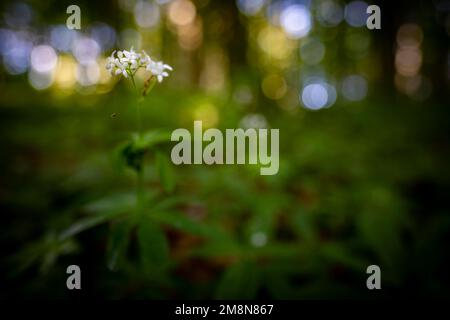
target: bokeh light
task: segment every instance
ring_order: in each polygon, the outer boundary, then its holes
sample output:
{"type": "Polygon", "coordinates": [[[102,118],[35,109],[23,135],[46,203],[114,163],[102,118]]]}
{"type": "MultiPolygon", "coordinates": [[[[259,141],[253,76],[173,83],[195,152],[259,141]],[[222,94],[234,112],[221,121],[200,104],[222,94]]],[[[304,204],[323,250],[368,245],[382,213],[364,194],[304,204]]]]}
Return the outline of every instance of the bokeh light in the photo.
{"type": "Polygon", "coordinates": [[[307,64],[312,65],[317,64],[321,62],[325,55],[325,47],[323,43],[319,40],[314,38],[309,38],[301,44],[300,50],[300,54],[303,61],[307,64]]]}
{"type": "Polygon", "coordinates": [[[76,68],[76,63],[72,56],[64,55],[59,57],[57,66],[55,74],[55,83],[59,88],[66,89],[72,88],[76,82],[75,74],[76,68]]]}
{"type": "Polygon", "coordinates": [[[363,76],[359,75],[350,75],[345,77],[342,83],[342,96],[349,101],[360,101],[364,99],[367,95],[368,88],[367,81],[363,76]]]}
{"type": "Polygon", "coordinates": [[[105,23],[95,23],[91,28],[90,36],[94,40],[99,44],[102,50],[108,50],[114,47],[116,39],[116,33],[114,29],[109,25],[105,23]]]}
{"type": "Polygon", "coordinates": [[[284,32],[278,28],[269,26],[267,26],[260,31],[257,38],[260,48],[268,55],[276,59],[283,60],[287,59],[290,55],[294,48],[292,44],[289,40],[284,32]]]}
{"type": "Polygon", "coordinates": [[[118,0],[118,4],[120,8],[121,9],[126,12],[132,13],[133,12],[136,1],[137,0],[118,0]]]}
{"type": "Polygon", "coordinates": [[[45,73],[38,72],[33,69],[30,69],[28,73],[28,79],[30,84],[34,89],[39,90],[43,90],[48,88],[52,85],[53,81],[53,76],[52,72],[43,72],[45,73]]]}
{"type": "Polygon", "coordinates": [[[228,63],[227,57],[225,55],[222,48],[218,46],[213,46],[208,48],[206,52],[204,64],[203,71],[200,76],[200,86],[204,89],[211,92],[217,92],[223,90],[226,84],[226,80],[228,63]]]}
{"type": "Polygon", "coordinates": [[[29,25],[33,18],[33,12],[31,7],[27,4],[23,2],[17,2],[9,5],[6,9],[4,13],[4,20],[8,26],[15,28],[21,28],[25,27],[29,25]]]}
{"type": "Polygon", "coordinates": [[[396,42],[397,40],[397,46],[395,54],[395,62],[396,74],[394,78],[395,80],[395,85],[399,91],[416,100],[423,100],[427,98],[431,92],[432,85],[430,80],[422,75],[420,73],[423,61],[423,53],[421,47],[423,39],[423,32],[421,26],[410,23],[401,25],[397,31],[396,42]]]}
{"type": "Polygon", "coordinates": [[[142,37],[141,33],[134,29],[129,28],[120,32],[119,45],[120,47],[125,48],[129,48],[133,47],[137,49],[141,48],[142,41],[142,37]]]}
{"type": "Polygon", "coordinates": [[[248,114],[241,119],[240,123],[240,127],[244,129],[254,128],[255,129],[264,129],[269,127],[268,124],[267,119],[261,114],[248,114]]]}
{"type": "Polygon", "coordinates": [[[100,53],[100,47],[98,43],[94,39],[87,37],[83,37],[75,40],[73,48],[73,54],[78,61],[82,64],[87,64],[91,63],[96,60],[100,53]]]}
{"type": "Polygon", "coordinates": [[[419,25],[413,24],[403,24],[405,25],[401,25],[397,32],[397,35],[396,40],[399,47],[418,47],[421,45],[423,38],[423,34],[422,30],[419,25]]]}
{"type": "Polygon", "coordinates": [[[363,31],[354,29],[348,31],[345,36],[344,41],[345,48],[347,49],[347,56],[352,59],[356,60],[362,58],[368,54],[371,42],[371,38],[363,31]]]}
{"type": "Polygon", "coordinates": [[[302,5],[290,5],[283,9],[280,16],[280,24],[290,38],[298,39],[303,37],[307,35],[310,31],[312,26],[312,21],[309,9],[302,5]]]}
{"type": "Polygon", "coordinates": [[[251,235],[250,243],[255,247],[262,247],[266,245],[267,243],[267,235],[263,232],[256,232],[251,235]]]}
{"type": "Polygon", "coordinates": [[[246,85],[240,85],[234,90],[233,95],[233,100],[239,104],[246,105],[250,104],[254,99],[254,96],[250,87],[246,85]]]}
{"type": "Polygon", "coordinates": [[[321,2],[318,7],[317,14],[317,18],[320,24],[326,27],[333,27],[338,25],[344,18],[344,11],[342,7],[336,2],[331,0],[326,0],[328,1],[321,2]]]}
{"type": "Polygon", "coordinates": [[[263,78],[261,88],[262,86],[262,90],[266,97],[270,99],[277,100],[282,98],[286,93],[287,89],[287,85],[286,81],[283,76],[282,76],[278,74],[269,74],[263,78]]]}
{"type": "Polygon", "coordinates": [[[57,63],[57,55],[55,51],[51,46],[47,45],[40,45],[33,48],[31,52],[31,66],[36,72],[41,73],[48,73],[52,71],[55,67],[57,63]]]}
{"type": "Polygon", "coordinates": [[[58,25],[51,28],[50,35],[50,44],[55,48],[60,51],[67,52],[71,51],[72,48],[75,41],[78,36],[78,32],[76,30],[72,30],[68,29],[65,25],[58,25]]]}
{"type": "Polygon", "coordinates": [[[195,120],[201,120],[203,123],[203,127],[207,128],[216,126],[218,124],[219,120],[219,114],[216,106],[213,104],[209,102],[199,102],[195,107],[193,110],[192,119],[195,120]]]}
{"type": "Polygon", "coordinates": [[[28,70],[30,61],[30,55],[32,48],[32,42],[28,40],[27,34],[16,32],[6,29],[2,29],[0,36],[1,43],[0,45],[3,62],[5,68],[7,72],[13,75],[16,75],[24,73],[28,70]]]}
{"type": "Polygon", "coordinates": [[[143,28],[149,28],[154,26],[158,24],[160,17],[160,11],[158,5],[152,2],[142,1],[138,1],[134,8],[134,15],[136,24],[143,28]]]}
{"type": "Polygon", "coordinates": [[[78,82],[81,86],[89,86],[94,85],[99,81],[100,77],[100,69],[98,65],[95,61],[84,64],[78,64],[76,70],[76,78],[78,82]]]}
{"type": "Polygon", "coordinates": [[[317,81],[306,85],[303,89],[300,95],[301,102],[302,102],[305,108],[312,110],[318,110],[332,106],[335,103],[337,94],[336,93],[336,89],[331,85],[325,82],[321,81],[317,81]]]}
{"type": "Polygon", "coordinates": [[[187,0],[176,0],[171,2],[169,6],[168,13],[169,18],[172,23],[178,26],[185,26],[191,24],[194,20],[196,16],[196,7],[191,1],[187,0]]]}
{"type": "Polygon", "coordinates": [[[178,28],[177,32],[178,38],[178,42],[180,47],[188,51],[192,51],[195,50],[201,46],[203,39],[203,24],[200,18],[196,18],[191,24],[178,28]]]}
{"type": "Polygon", "coordinates": [[[395,62],[396,69],[398,73],[404,76],[412,76],[416,75],[419,71],[422,63],[422,56],[421,52],[418,48],[410,47],[401,47],[396,51],[395,62]]]}
{"type": "Polygon", "coordinates": [[[368,16],[367,12],[366,12],[368,5],[366,2],[362,1],[353,1],[346,5],[345,10],[345,19],[348,24],[353,27],[361,27],[366,25],[366,23],[368,16]]]}
{"type": "Polygon", "coordinates": [[[238,8],[243,14],[251,16],[258,14],[262,9],[266,3],[266,0],[237,0],[237,4],[238,8]]]}

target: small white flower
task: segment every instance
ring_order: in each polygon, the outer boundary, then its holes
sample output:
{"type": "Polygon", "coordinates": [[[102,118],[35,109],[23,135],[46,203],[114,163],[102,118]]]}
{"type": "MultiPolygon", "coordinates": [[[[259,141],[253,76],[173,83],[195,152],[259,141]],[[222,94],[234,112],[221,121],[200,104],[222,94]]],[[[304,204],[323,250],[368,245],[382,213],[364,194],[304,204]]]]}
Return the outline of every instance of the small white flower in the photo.
{"type": "Polygon", "coordinates": [[[163,78],[169,76],[168,72],[165,71],[167,70],[172,71],[173,69],[172,67],[162,62],[158,62],[152,61],[148,63],[146,69],[152,73],[152,75],[157,77],[158,81],[158,82],[162,82],[163,78]]]}
{"type": "Polygon", "coordinates": [[[147,53],[143,50],[141,55],[141,59],[140,60],[143,67],[147,67],[147,65],[153,61],[147,53]]]}
{"type": "Polygon", "coordinates": [[[125,51],[127,50],[122,51],[121,54],[122,55],[120,58],[121,63],[122,63],[128,67],[133,71],[138,69],[140,66],[141,54],[135,52],[133,48],[131,48],[130,51],[125,51]]]}
{"type": "MultiPolygon", "coordinates": [[[[111,56],[107,58],[106,68],[110,73],[112,75],[116,75],[123,74],[124,70],[125,72],[125,68],[124,66],[119,60],[119,59],[114,56],[116,52],[114,51],[111,55],[111,56]]],[[[122,52],[117,52],[117,55],[118,57],[121,53],[122,52]]]]}
{"type": "Polygon", "coordinates": [[[157,62],[152,60],[150,56],[144,51],[141,53],[136,53],[132,47],[129,51],[125,50],[118,51],[114,51],[111,56],[107,58],[106,69],[114,76],[122,74],[124,77],[133,76],[139,68],[144,68],[157,78],[158,82],[162,82],[164,78],[170,76],[166,70],[173,71],[172,67],[162,62],[157,62]]]}

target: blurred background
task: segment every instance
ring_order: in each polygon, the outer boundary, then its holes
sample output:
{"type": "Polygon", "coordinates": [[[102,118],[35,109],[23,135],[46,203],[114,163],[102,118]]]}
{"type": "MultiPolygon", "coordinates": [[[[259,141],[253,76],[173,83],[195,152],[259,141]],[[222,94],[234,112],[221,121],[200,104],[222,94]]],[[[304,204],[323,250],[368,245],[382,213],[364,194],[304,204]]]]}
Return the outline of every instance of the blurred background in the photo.
{"type": "MultiPolygon", "coordinates": [[[[366,29],[366,7],[374,2],[331,0],[179,0],[31,1],[2,1],[0,8],[0,198],[1,218],[0,241],[0,298],[193,298],[271,298],[278,299],[418,297],[448,297],[450,291],[449,218],[449,165],[450,4],[449,0],[377,2],[381,9],[381,30],[366,29]],[[106,58],[113,50],[133,47],[171,65],[175,69],[162,84],[158,84],[142,104],[144,130],[192,128],[194,120],[202,120],[204,127],[231,128],[280,128],[280,170],[276,176],[260,176],[257,166],[170,166],[163,180],[150,151],[146,164],[144,182],[147,209],[158,226],[138,233],[135,226],[123,234],[124,217],[134,210],[135,173],[116,162],[117,148],[136,128],[134,91],[129,81],[110,77],[105,68],[106,58]],[[82,271],[82,290],[73,292],[66,289],[67,265],[79,265],[82,271]],[[368,291],[366,268],[373,263],[381,267],[382,291],[368,291]],[[66,8],[73,3],[81,8],[81,30],[68,30],[66,8]],[[151,246],[140,245],[142,238],[151,246]]],[[[140,85],[146,79],[138,73],[140,85]]]]}

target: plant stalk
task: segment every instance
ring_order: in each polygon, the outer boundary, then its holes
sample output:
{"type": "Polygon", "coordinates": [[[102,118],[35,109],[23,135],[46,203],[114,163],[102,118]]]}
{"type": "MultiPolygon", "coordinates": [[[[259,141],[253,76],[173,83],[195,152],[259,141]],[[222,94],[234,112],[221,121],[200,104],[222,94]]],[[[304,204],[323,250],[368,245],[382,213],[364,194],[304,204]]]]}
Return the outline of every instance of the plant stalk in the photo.
{"type": "MultiPolygon", "coordinates": [[[[139,216],[143,214],[144,196],[144,160],[142,160],[141,166],[137,171],[137,176],[136,199],[136,205],[137,215],[139,216]]],[[[132,81],[133,86],[135,89],[137,98],[136,109],[137,122],[138,132],[138,137],[140,140],[142,133],[142,118],[141,114],[140,105],[142,100],[139,94],[134,78],[134,74],[131,74],[130,77],[132,81]]]]}

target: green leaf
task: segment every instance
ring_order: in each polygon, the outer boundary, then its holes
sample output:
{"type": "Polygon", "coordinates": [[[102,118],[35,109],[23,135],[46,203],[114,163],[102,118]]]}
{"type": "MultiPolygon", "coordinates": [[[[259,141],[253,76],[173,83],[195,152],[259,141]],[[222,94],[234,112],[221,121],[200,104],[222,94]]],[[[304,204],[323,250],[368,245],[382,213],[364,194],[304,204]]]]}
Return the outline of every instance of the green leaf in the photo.
{"type": "Polygon", "coordinates": [[[39,271],[42,273],[47,273],[59,257],[77,252],[79,248],[76,242],[71,239],[66,239],[61,242],[53,232],[45,235],[40,239],[38,239],[26,245],[16,254],[10,258],[10,261],[14,267],[13,271],[9,275],[13,277],[21,273],[34,265],[39,265],[39,271]]]}
{"type": "Polygon", "coordinates": [[[90,213],[115,212],[120,212],[127,211],[135,205],[136,197],[134,193],[121,193],[119,194],[115,194],[107,196],[89,203],[84,207],[84,210],[90,213]]]}
{"type": "Polygon", "coordinates": [[[129,235],[131,228],[131,224],[127,220],[123,221],[119,221],[112,225],[110,232],[107,248],[107,265],[110,270],[116,270],[121,261],[126,253],[129,241],[129,235]]]}
{"type": "Polygon", "coordinates": [[[171,132],[167,131],[159,130],[152,130],[154,131],[149,131],[144,133],[140,136],[136,135],[133,136],[133,149],[136,150],[141,150],[148,149],[158,144],[165,142],[170,142],[171,132]]]}
{"type": "Polygon", "coordinates": [[[144,266],[149,267],[160,268],[166,265],[168,261],[169,255],[169,248],[166,237],[163,231],[160,226],[150,219],[142,219],[138,226],[138,239],[141,257],[144,266]]]}
{"type": "Polygon", "coordinates": [[[259,276],[258,269],[252,263],[246,262],[239,262],[227,269],[224,273],[217,288],[216,295],[216,299],[251,299],[256,297],[259,285],[259,276]]]}
{"type": "Polygon", "coordinates": [[[161,183],[163,187],[166,192],[170,193],[174,190],[175,184],[175,177],[172,165],[169,160],[167,156],[159,152],[155,155],[156,165],[160,177],[161,183]]]}
{"type": "Polygon", "coordinates": [[[155,146],[164,142],[170,142],[171,132],[167,131],[158,130],[154,130],[140,134],[133,134],[130,140],[121,144],[118,148],[115,153],[118,157],[119,161],[118,162],[126,165],[134,170],[138,172],[141,171],[144,163],[144,158],[148,150],[155,146]]]}
{"type": "Polygon", "coordinates": [[[166,197],[163,199],[157,202],[152,205],[151,212],[157,212],[174,209],[176,206],[182,204],[191,200],[191,198],[186,196],[172,196],[170,197],[166,197]]]}
{"type": "Polygon", "coordinates": [[[135,198],[133,194],[129,193],[121,193],[99,199],[88,204],[84,208],[85,212],[91,213],[91,215],[76,222],[60,234],[59,239],[63,240],[73,236],[79,233],[107,222],[126,212],[130,212],[134,206],[135,202],[135,198]]]}
{"type": "Polygon", "coordinates": [[[102,198],[85,205],[84,210],[85,211],[92,214],[74,223],[60,234],[59,239],[63,240],[75,235],[86,230],[109,221],[123,214],[126,214],[134,210],[135,202],[135,195],[131,193],[123,193],[119,194],[116,194],[102,198]]]}
{"type": "Polygon", "coordinates": [[[107,212],[103,213],[93,216],[87,217],[76,222],[60,234],[59,240],[64,240],[77,234],[89,229],[107,222],[114,218],[118,216],[121,212],[112,211],[114,212],[107,212]]]}
{"type": "Polygon", "coordinates": [[[161,223],[166,224],[176,229],[189,233],[210,238],[216,238],[221,239],[225,237],[223,233],[219,230],[213,226],[200,223],[193,220],[183,214],[176,212],[160,211],[162,212],[158,212],[152,213],[151,217],[155,220],[161,223]]]}

